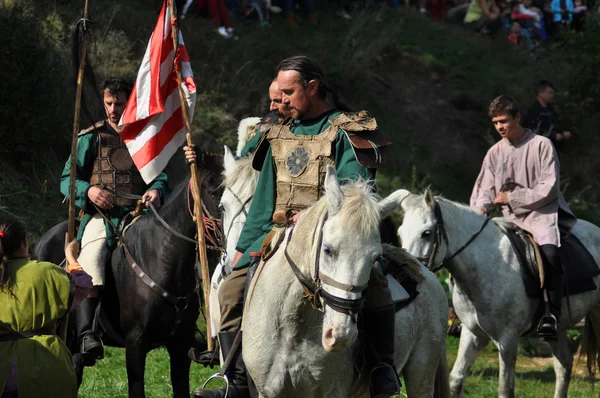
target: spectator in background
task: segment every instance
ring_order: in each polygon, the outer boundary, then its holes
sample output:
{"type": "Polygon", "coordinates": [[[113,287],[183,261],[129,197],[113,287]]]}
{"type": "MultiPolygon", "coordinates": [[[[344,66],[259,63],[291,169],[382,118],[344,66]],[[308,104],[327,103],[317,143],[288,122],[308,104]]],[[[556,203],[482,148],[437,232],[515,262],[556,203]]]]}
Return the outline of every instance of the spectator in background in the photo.
{"type": "Polygon", "coordinates": [[[494,0],[472,0],[465,16],[464,23],[473,28],[476,32],[484,34],[493,34],[502,27],[502,21],[500,17],[500,10],[494,0]]]}
{"type": "Polygon", "coordinates": [[[515,45],[519,47],[522,47],[524,43],[524,38],[522,34],[521,33],[522,28],[518,20],[513,20],[511,24],[511,32],[508,36],[509,41],[515,45]]]}
{"type": "Polygon", "coordinates": [[[560,23],[566,25],[571,21],[573,13],[574,8],[572,0],[551,0],[550,7],[550,11],[552,12],[555,22],[560,23]]]}
{"type": "Polygon", "coordinates": [[[552,105],[555,89],[551,82],[542,79],[537,86],[537,98],[534,104],[528,109],[523,122],[523,127],[531,130],[550,139],[557,150],[561,149],[565,141],[569,140],[572,135],[570,131],[562,130],[558,114],[552,105]]]}
{"type": "Polygon", "coordinates": [[[531,7],[532,1],[530,0],[523,0],[522,4],[517,1],[513,2],[511,8],[511,19],[519,21],[520,25],[527,30],[528,36],[536,40],[541,41],[546,39],[545,29],[543,25],[543,12],[535,7],[531,7]]]}
{"type": "MultiPolygon", "coordinates": [[[[446,19],[447,11],[447,0],[429,0],[429,10],[430,16],[433,21],[441,22],[446,19]]],[[[422,1],[421,12],[423,11],[425,4],[426,6],[426,1],[420,0],[422,1]]]]}
{"type": "Polygon", "coordinates": [[[192,10],[200,15],[205,16],[207,15],[212,21],[217,34],[224,38],[229,39],[231,38],[238,39],[234,34],[230,19],[224,0],[185,0],[181,9],[180,16],[181,19],[185,19],[186,15],[192,10]]]}
{"type": "Polygon", "coordinates": [[[582,0],[574,0],[574,5],[572,21],[571,26],[574,30],[578,32],[582,32],[584,28],[584,25],[588,9],[588,7],[583,4],[582,0]]]}
{"type": "MultiPolygon", "coordinates": [[[[294,0],[283,0],[283,10],[286,15],[286,20],[289,25],[295,28],[299,27],[298,26],[293,12],[294,8],[294,0]]],[[[317,16],[314,3],[314,0],[300,0],[301,5],[308,14],[308,18],[310,23],[316,26],[318,24],[317,20],[317,16]]]]}

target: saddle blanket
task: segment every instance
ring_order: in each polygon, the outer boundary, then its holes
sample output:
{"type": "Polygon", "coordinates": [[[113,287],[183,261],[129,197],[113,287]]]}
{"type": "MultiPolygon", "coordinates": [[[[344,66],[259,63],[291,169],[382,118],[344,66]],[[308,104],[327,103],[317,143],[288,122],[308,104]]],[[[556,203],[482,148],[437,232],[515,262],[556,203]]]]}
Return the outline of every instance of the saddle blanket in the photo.
{"type": "MultiPolygon", "coordinates": [[[[600,273],[600,269],[591,254],[574,234],[567,234],[561,237],[561,257],[566,278],[565,296],[570,296],[597,289],[597,287],[592,278],[600,273]]],[[[540,258],[544,261],[539,248],[533,241],[529,233],[514,226],[500,222],[496,224],[508,237],[519,260],[526,288],[527,295],[531,297],[540,297],[542,290],[543,278],[539,270],[543,265],[538,263],[540,258]]]]}
{"type": "Polygon", "coordinates": [[[417,288],[419,283],[424,279],[421,273],[421,263],[407,252],[405,250],[389,244],[383,244],[383,252],[380,264],[385,274],[387,274],[388,284],[392,294],[392,298],[395,304],[396,312],[408,305],[418,296],[419,292],[417,288]]]}

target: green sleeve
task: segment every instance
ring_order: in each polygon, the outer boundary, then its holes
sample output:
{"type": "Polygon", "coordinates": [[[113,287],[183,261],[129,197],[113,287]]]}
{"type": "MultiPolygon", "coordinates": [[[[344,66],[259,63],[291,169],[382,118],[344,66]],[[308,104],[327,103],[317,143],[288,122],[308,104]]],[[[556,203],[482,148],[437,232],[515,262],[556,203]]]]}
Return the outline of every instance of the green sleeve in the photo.
{"type": "Polygon", "coordinates": [[[276,195],[276,179],[275,164],[269,147],[259,177],[254,197],[248,213],[248,216],[237,243],[236,250],[244,252],[258,239],[263,235],[265,231],[272,223],[272,216],[275,211],[276,195]]]}
{"type": "MultiPolygon", "coordinates": [[[[75,206],[89,213],[94,211],[90,204],[87,194],[91,185],[89,182],[93,168],[93,164],[96,157],[96,146],[97,138],[96,134],[91,133],[80,136],[77,141],[76,162],[75,202],[75,206]]],[[[61,176],[60,191],[65,197],[69,198],[70,178],[70,167],[71,157],[69,157],[64,168],[61,176]]]]}
{"type": "Polygon", "coordinates": [[[161,203],[163,203],[167,195],[171,192],[171,188],[170,184],[169,179],[166,173],[163,172],[151,182],[146,190],[146,192],[154,189],[158,190],[161,199],[161,203]]]}
{"type": "Polygon", "coordinates": [[[338,138],[335,143],[335,164],[338,180],[341,182],[346,179],[356,181],[359,177],[366,181],[375,179],[371,170],[364,167],[359,164],[349,141],[344,132],[340,130],[339,133],[338,138]]]}
{"type": "Polygon", "coordinates": [[[249,140],[243,148],[239,156],[241,158],[248,156],[248,152],[254,152],[261,138],[260,128],[254,135],[251,140],[249,140]]]}

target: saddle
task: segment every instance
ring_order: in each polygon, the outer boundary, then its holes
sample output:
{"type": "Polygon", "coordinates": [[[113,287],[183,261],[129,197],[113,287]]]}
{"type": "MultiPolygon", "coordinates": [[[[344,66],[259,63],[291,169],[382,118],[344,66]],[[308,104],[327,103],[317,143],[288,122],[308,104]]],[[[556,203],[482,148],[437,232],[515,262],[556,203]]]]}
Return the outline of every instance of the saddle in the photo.
{"type": "MultiPolygon", "coordinates": [[[[573,234],[561,235],[561,247],[563,264],[566,280],[565,296],[570,296],[597,289],[593,278],[600,273],[600,269],[592,256],[578,238],[573,234]]],[[[544,284],[544,257],[540,253],[540,249],[530,233],[517,227],[513,224],[509,224],[502,222],[495,223],[508,238],[519,261],[527,295],[531,297],[541,297],[544,284]]]]}
{"type": "Polygon", "coordinates": [[[420,269],[421,263],[406,251],[390,244],[382,244],[383,250],[382,257],[380,260],[380,265],[387,276],[389,286],[395,306],[396,312],[409,305],[419,294],[418,285],[424,279],[420,269]]]}

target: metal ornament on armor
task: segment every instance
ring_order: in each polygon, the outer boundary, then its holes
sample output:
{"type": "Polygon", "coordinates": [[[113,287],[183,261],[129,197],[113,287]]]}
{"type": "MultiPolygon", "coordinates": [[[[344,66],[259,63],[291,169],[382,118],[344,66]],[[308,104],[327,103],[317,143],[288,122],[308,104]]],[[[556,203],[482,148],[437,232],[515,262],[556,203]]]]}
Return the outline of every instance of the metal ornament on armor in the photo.
{"type": "Polygon", "coordinates": [[[338,135],[338,127],[331,126],[322,133],[314,136],[308,135],[296,135],[291,132],[288,124],[272,126],[266,137],[269,141],[276,166],[277,185],[276,209],[272,220],[278,224],[283,224],[295,213],[312,205],[320,198],[325,175],[326,165],[334,165],[333,152],[333,144],[338,135]]]}
{"type": "MultiPolygon", "coordinates": [[[[132,159],[126,146],[118,135],[103,131],[98,131],[98,155],[94,163],[93,172],[89,183],[102,187],[106,187],[117,193],[143,195],[145,184],[132,159]]],[[[112,203],[118,207],[132,207],[136,205],[136,200],[123,198],[111,194],[112,203]]]]}

